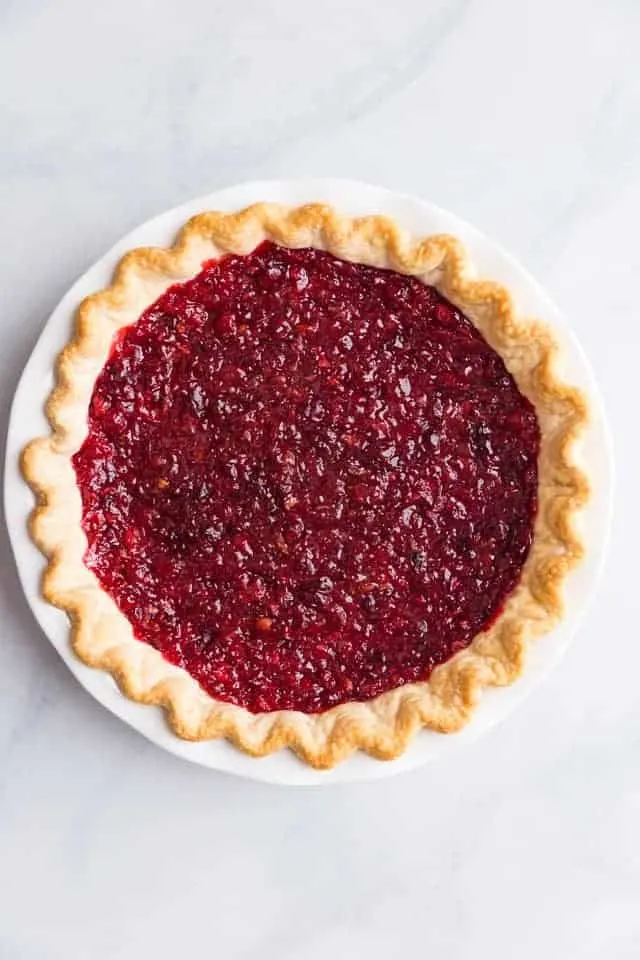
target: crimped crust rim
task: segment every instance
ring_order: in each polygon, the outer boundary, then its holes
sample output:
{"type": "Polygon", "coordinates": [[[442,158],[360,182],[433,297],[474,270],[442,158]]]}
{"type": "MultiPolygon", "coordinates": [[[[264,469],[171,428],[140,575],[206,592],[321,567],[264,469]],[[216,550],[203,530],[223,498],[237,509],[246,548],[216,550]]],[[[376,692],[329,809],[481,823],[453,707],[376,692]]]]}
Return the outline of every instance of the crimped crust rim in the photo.
{"type": "Polygon", "coordinates": [[[48,560],[41,587],[44,598],[70,615],[73,649],[85,663],[111,672],[125,695],[138,702],[163,706],[176,735],[191,741],[225,737],[249,755],[263,756],[287,746],[314,768],[330,768],[358,749],[383,760],[400,755],[420,727],[451,733],[468,722],[484,688],[511,683],[523,671],[527,640],[551,629],[562,615],[562,582],[584,553],[574,518],[588,496],[588,481],[574,458],[575,443],[587,420],[587,404],[581,392],[559,380],[555,370],[557,346],[551,332],[539,322],[519,319],[509,292],[500,284],[475,278],[465,251],[455,236],[435,235],[415,241],[386,216],[348,218],[326,205],[312,204],[297,207],[258,203],[236,213],[203,213],[188,220],[172,248],[139,248],[121,258],[110,287],[86,298],[78,309],[75,333],[58,358],[56,383],[45,407],[52,432],[29,443],[22,454],[23,474],[39,501],[30,518],[30,535],[48,560]],[[502,357],[520,388],[536,407],[542,435],[539,469],[539,506],[533,544],[520,581],[492,628],[476,636],[470,646],[434,670],[428,681],[401,686],[365,703],[346,703],[317,715],[285,710],[259,715],[210,697],[186,671],[167,662],[157,650],[135,639],[130,624],[82,561],[87,542],[81,527],[81,504],[70,459],[86,435],[86,413],[96,377],[104,365],[114,332],[132,322],[171,285],[196,275],[204,261],[228,253],[248,253],[266,238],[288,247],[313,246],[348,260],[394,269],[432,284],[466,313],[502,357]]]}

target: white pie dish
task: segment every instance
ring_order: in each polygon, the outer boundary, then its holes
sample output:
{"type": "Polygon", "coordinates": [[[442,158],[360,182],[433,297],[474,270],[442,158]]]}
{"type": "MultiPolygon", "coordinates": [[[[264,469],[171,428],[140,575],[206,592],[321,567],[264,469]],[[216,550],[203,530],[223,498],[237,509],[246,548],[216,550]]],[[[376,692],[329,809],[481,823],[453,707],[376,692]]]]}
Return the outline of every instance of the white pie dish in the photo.
{"type": "Polygon", "coordinates": [[[542,676],[568,644],[586,599],[593,592],[606,542],[611,491],[610,453],[602,410],[587,365],[561,317],[536,284],[508,255],[456,218],[418,200],[363,185],[340,181],[275,182],[246,184],[201,198],[161,216],[132,232],[83,276],[54,311],[30,360],[16,394],[7,444],[6,497],[10,531],[25,592],[42,627],[78,678],[104,705],[163,747],[192,761],[243,775],[276,782],[307,783],[374,778],[417,765],[481,732],[506,714],[542,676]],[[386,213],[416,235],[450,231],[464,241],[481,275],[504,282],[513,293],[520,313],[540,316],[553,327],[563,347],[565,379],[583,389],[590,397],[591,423],[583,444],[583,454],[594,492],[582,518],[588,558],[570,579],[567,592],[567,613],[560,627],[532,646],[526,673],[513,687],[488,691],[471,723],[463,733],[445,736],[423,731],[400,759],[385,763],[357,754],[330,772],[319,773],[304,766],[286,751],[262,760],[252,759],[223,742],[188,743],[177,738],[168,728],[160,711],[136,705],[122,695],[109,675],[85,667],[69,647],[67,618],[39,597],[39,578],[44,562],[26,532],[26,518],[32,506],[32,495],[22,480],[16,463],[23,443],[47,429],[41,406],[51,387],[54,358],[68,338],[73,311],[83,296],[108,284],[113,267],[124,251],[138,245],[167,245],[180,224],[191,215],[206,209],[234,210],[260,200],[272,200],[291,205],[312,201],[327,201],[348,214],[386,213]]]}

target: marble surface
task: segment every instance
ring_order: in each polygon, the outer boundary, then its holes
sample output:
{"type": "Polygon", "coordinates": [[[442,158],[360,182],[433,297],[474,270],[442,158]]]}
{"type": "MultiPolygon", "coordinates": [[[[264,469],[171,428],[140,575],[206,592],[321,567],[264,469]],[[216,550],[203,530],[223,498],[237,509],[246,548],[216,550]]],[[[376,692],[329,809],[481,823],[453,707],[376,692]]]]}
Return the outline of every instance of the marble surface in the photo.
{"type": "Polygon", "coordinates": [[[435,765],[376,784],[297,790],[256,785],[198,769],[162,753],[95,704],[80,688],[38,630],[19,591],[5,536],[0,545],[0,960],[121,960],[201,954],[255,960],[441,953],[453,960],[564,957],[626,959],[640,954],[640,705],[636,546],[639,536],[637,419],[640,174],[640,5],[634,0],[437,0],[376,5],[364,0],[206,2],[5,0],[0,6],[0,207],[2,211],[0,409],[4,420],[18,374],[48,313],[75,277],[134,224],[189,197],[241,179],[275,176],[345,175],[424,195],[470,220],[513,250],[538,276],[570,318],[596,369],[612,423],[618,464],[616,517],[607,572],[578,638],[559,669],[508,722],[478,743],[435,765]]]}

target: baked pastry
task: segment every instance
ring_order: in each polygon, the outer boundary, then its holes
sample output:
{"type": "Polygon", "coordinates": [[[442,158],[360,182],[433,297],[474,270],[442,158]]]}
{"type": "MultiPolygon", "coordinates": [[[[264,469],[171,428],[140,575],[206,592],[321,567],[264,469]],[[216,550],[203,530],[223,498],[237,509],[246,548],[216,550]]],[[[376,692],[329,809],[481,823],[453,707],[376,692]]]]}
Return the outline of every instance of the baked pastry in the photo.
{"type": "Polygon", "coordinates": [[[510,294],[496,283],[476,280],[461,244],[452,235],[412,239],[385,217],[351,219],[328,207],[259,204],[234,214],[204,213],[187,222],[172,249],[135,249],[122,258],[110,287],[87,298],[79,308],[75,333],[59,358],[56,385],[46,406],[52,433],[30,443],[23,453],[23,473],[39,499],[31,521],[32,536],[48,560],[42,588],[45,599],[69,613],[74,651],[87,663],[112,672],[127,697],[165,707],[176,735],[195,740],[224,736],[255,757],[288,746],[315,768],[330,767],[358,748],[384,760],[398,755],[421,726],[448,733],[466,724],[484,686],[509,684],[522,672],[527,639],[552,628],[562,614],[561,582],[583,552],[573,519],[586,498],[587,480],[573,459],[574,442],[586,418],[585,400],[554,374],[555,341],[545,326],[516,317],[510,294]]]}

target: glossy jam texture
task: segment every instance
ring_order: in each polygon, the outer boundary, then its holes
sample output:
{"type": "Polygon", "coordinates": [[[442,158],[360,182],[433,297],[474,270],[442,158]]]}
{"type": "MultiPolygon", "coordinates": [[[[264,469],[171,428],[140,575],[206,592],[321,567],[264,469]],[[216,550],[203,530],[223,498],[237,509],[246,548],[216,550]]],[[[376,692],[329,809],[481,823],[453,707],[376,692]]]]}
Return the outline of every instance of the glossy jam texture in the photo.
{"type": "Polygon", "coordinates": [[[195,279],[173,287],[117,338],[91,398],[88,437],[74,459],[89,547],[84,560],[133,625],[136,636],[188,671],[212,696],[258,711],[289,709],[316,712],[350,700],[366,700],[399,685],[424,679],[493,621],[516,584],[530,547],[536,506],[539,430],[535,413],[496,354],[466,317],[432,288],[393,272],[352,264],[311,249],[291,251],[266,242],[247,257],[231,256],[207,264],[195,279]]]}

